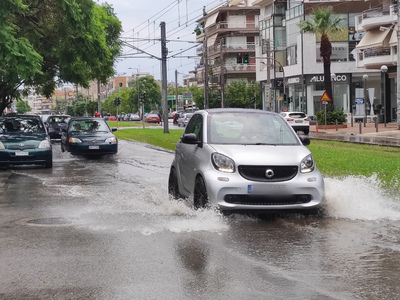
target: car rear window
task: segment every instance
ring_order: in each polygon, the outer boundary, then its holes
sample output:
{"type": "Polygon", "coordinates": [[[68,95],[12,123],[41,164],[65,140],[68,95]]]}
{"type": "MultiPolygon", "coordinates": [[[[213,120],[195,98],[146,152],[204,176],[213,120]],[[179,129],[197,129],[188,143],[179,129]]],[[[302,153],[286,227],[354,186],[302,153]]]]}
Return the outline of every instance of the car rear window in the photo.
{"type": "Polygon", "coordinates": [[[291,113],[288,115],[292,118],[306,118],[306,115],[305,114],[300,112],[295,112],[297,113],[291,113]]]}

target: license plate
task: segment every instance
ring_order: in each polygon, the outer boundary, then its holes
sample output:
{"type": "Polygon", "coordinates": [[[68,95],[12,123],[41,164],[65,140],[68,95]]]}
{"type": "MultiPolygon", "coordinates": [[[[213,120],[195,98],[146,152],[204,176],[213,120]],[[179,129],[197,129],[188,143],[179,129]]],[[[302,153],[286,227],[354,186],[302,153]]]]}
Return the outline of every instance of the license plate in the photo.
{"type": "Polygon", "coordinates": [[[303,120],[295,120],[295,123],[303,123],[303,120]]]}
{"type": "Polygon", "coordinates": [[[284,185],[248,185],[248,194],[281,194],[286,192],[286,186],[284,185]]]}
{"type": "Polygon", "coordinates": [[[90,151],[91,150],[94,150],[99,149],[99,146],[97,145],[91,145],[93,146],[89,146],[90,151]]]}
{"type": "Polygon", "coordinates": [[[18,156],[29,156],[29,152],[22,151],[20,152],[16,152],[15,155],[18,156]]]}

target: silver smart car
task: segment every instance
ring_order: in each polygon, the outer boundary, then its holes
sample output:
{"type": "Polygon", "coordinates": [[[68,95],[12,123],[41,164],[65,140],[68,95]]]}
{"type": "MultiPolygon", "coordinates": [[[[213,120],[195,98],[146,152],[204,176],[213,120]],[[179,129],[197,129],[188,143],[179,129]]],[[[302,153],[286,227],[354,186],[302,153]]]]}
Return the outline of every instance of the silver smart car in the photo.
{"type": "Polygon", "coordinates": [[[291,127],[279,114],[260,110],[240,109],[208,109],[195,112],[188,124],[183,135],[176,145],[175,156],[170,169],[168,188],[171,196],[175,198],[192,198],[194,209],[212,206],[216,206],[225,211],[275,212],[280,211],[318,211],[323,204],[324,192],[324,180],[316,165],[311,153],[305,146],[311,142],[307,137],[299,137],[291,127]]]}

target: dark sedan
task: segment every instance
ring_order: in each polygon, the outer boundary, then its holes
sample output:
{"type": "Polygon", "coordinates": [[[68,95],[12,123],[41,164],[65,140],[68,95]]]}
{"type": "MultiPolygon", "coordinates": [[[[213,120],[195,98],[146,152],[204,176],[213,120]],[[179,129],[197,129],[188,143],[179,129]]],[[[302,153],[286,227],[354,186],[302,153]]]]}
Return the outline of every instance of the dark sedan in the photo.
{"type": "Polygon", "coordinates": [[[70,152],[71,154],[88,156],[86,155],[95,155],[116,154],[118,151],[118,140],[112,132],[116,130],[115,127],[111,130],[107,123],[103,119],[91,117],[83,117],[79,118],[71,118],[68,123],[67,128],[63,130],[61,138],[61,150],[70,152]]]}
{"type": "Polygon", "coordinates": [[[46,125],[48,129],[48,133],[51,139],[60,139],[61,137],[63,127],[64,128],[66,128],[70,116],[66,115],[51,115],[53,116],[49,116],[46,122],[46,125]]]}
{"type": "Polygon", "coordinates": [[[52,168],[52,148],[49,137],[44,124],[39,116],[29,115],[14,115],[10,116],[5,116],[0,118],[0,168],[6,168],[10,165],[17,165],[38,164],[43,165],[47,168],[52,168]]]}

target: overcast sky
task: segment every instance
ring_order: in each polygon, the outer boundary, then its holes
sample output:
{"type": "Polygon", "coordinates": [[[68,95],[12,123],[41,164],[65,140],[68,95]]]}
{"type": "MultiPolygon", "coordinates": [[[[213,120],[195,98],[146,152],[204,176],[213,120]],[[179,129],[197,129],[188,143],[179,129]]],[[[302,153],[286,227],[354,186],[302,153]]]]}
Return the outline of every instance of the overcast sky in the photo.
{"type": "MultiPolygon", "coordinates": [[[[196,37],[193,33],[196,26],[196,20],[202,16],[203,7],[210,9],[225,1],[222,0],[107,0],[97,2],[106,2],[112,5],[117,16],[121,22],[123,27],[123,35],[124,39],[129,38],[131,43],[140,49],[157,57],[161,57],[161,46],[159,40],[161,33],[160,24],[162,21],[166,23],[166,34],[168,42],[167,46],[169,53],[169,57],[173,55],[180,56],[179,58],[169,58],[167,63],[168,75],[168,82],[175,81],[175,70],[179,71],[178,82],[182,82],[182,74],[188,74],[189,70],[194,70],[195,66],[199,59],[189,58],[191,56],[196,56],[196,50],[197,44],[195,44],[196,37]],[[182,51],[194,47],[188,51],[184,52],[182,51]]],[[[136,50],[125,48],[125,53],[131,58],[121,58],[115,67],[118,74],[126,73],[127,74],[136,73],[138,68],[140,72],[148,72],[157,79],[161,79],[161,64],[159,60],[150,58],[144,54],[139,54],[131,55],[138,52],[136,50]]]]}

